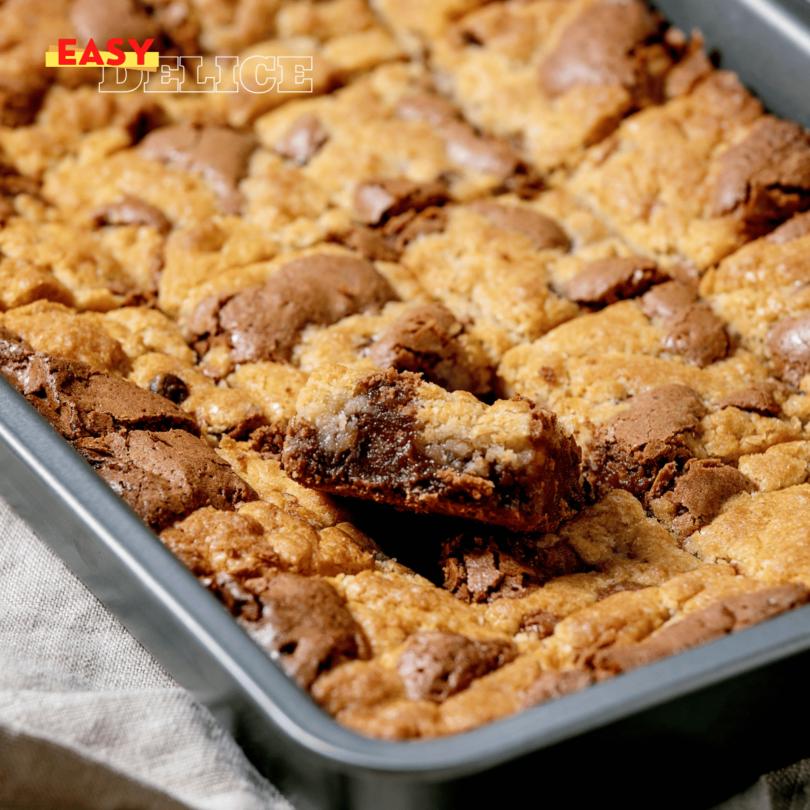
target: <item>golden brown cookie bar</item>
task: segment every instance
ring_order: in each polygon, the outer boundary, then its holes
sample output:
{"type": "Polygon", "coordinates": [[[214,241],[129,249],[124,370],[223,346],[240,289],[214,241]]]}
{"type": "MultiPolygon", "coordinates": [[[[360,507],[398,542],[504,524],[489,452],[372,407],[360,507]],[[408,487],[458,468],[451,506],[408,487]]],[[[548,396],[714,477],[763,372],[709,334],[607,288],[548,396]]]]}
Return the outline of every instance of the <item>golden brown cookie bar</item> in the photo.
{"type": "MultiPolygon", "coordinates": [[[[676,576],[666,585],[616,593],[558,623],[552,635],[539,645],[521,647],[517,656],[496,651],[497,638],[485,639],[444,630],[429,634],[418,632],[388,656],[365,663],[351,663],[335,668],[313,685],[313,695],[343,722],[365,734],[394,739],[434,736],[462,731],[571,692],[612,675],[708,641],[804,603],[810,595],[804,586],[774,586],[735,574],[729,566],[707,566],[701,570],[676,576]],[[476,674],[463,689],[430,690],[428,673],[439,672],[456,684],[476,674]],[[411,658],[418,656],[424,670],[423,683],[408,683],[411,658]]],[[[357,612],[359,605],[351,591],[360,584],[368,588],[370,575],[361,574],[347,591],[348,605],[357,612]]],[[[400,612],[393,603],[382,615],[390,616],[400,612]]]]}
{"type": "Polygon", "coordinates": [[[593,216],[575,205],[565,193],[556,190],[542,194],[530,204],[509,196],[452,207],[441,230],[423,235],[406,245],[401,260],[429,293],[444,304],[458,319],[469,322],[469,332],[481,341],[495,363],[513,345],[533,340],[579,313],[579,306],[564,294],[564,282],[587,262],[622,250],[593,216]]]}
{"type": "MultiPolygon", "coordinates": [[[[655,286],[645,294],[643,304],[635,300],[622,301],[559,326],[540,339],[511,349],[504,357],[498,372],[507,392],[521,394],[569,419],[580,444],[588,444],[596,427],[619,414],[627,399],[673,383],[695,390],[707,409],[699,419],[704,430],[703,445],[709,455],[731,460],[782,441],[800,438],[802,429],[799,418],[785,412],[776,417],[732,406],[719,408],[721,400],[768,378],[768,370],[751,352],[732,348],[726,357],[701,367],[702,352],[709,343],[705,332],[684,330],[670,331],[674,324],[661,308],[661,299],[667,300],[671,282],[655,286]],[[684,340],[670,341],[672,334],[684,336],[684,340]],[[644,314],[645,308],[653,314],[652,320],[644,314]],[[652,310],[648,297],[657,305],[652,310]]],[[[704,321],[726,346],[722,323],[710,317],[704,321]]],[[[682,312],[704,305],[689,298],[682,312]]]]}
{"type": "Polygon", "coordinates": [[[138,244],[105,243],[104,235],[96,231],[57,221],[45,221],[44,217],[14,216],[0,231],[0,249],[3,253],[2,268],[9,285],[4,297],[8,306],[17,306],[41,298],[58,301],[83,309],[104,311],[130,303],[140,303],[154,287],[155,261],[163,238],[153,227],[147,226],[138,244]]]}
{"type": "Polygon", "coordinates": [[[161,539],[197,577],[215,577],[222,574],[237,580],[240,585],[254,592],[263,588],[269,578],[280,572],[310,575],[333,576],[339,574],[356,574],[364,570],[374,570],[382,554],[373,542],[348,522],[317,530],[304,520],[285,512],[275,505],[260,500],[241,505],[237,512],[226,512],[207,507],[196,511],[161,533],[161,539]]]}
{"type": "Polygon", "coordinates": [[[595,148],[571,181],[570,190],[603,216],[608,223],[632,245],[651,254],[682,256],[704,269],[746,242],[772,229],[795,212],[804,210],[810,202],[810,141],[802,126],[763,115],[760,104],[742,87],[734,74],[713,70],[691,92],[628,118],[605,144],[595,148]]]}
{"type": "MultiPolygon", "coordinates": [[[[54,76],[53,71],[46,68],[43,54],[62,37],[69,36],[72,27],[69,20],[70,0],[12,0],[0,7],[0,54],[0,127],[18,127],[31,123],[54,76]]],[[[69,69],[62,69],[59,77],[67,80],[71,79],[69,69]]],[[[85,72],[80,67],[75,70],[85,72]]]]}
{"type": "Polygon", "coordinates": [[[445,180],[453,197],[463,199],[480,195],[497,187],[536,185],[538,179],[506,142],[471,128],[454,106],[436,94],[424,69],[412,63],[384,65],[333,94],[320,98],[295,101],[259,119],[255,128],[264,148],[288,154],[299,128],[318,126],[320,145],[292,158],[302,165],[301,172],[328,192],[331,200],[348,212],[356,211],[355,189],[363,181],[380,178],[409,180],[418,183],[445,180]]]}
{"type": "Polygon", "coordinates": [[[345,507],[335,502],[328,494],[303,487],[284,473],[278,460],[262,456],[247,443],[223,437],[216,452],[259,494],[261,501],[276,506],[286,513],[303,520],[318,530],[339,525],[351,521],[351,516],[345,507]]]}
{"type": "Polygon", "coordinates": [[[32,304],[10,309],[0,317],[6,326],[26,339],[35,349],[70,359],[81,360],[99,369],[127,376],[138,359],[148,353],[160,353],[188,366],[194,363],[195,355],[186,343],[178,326],[158,310],[145,307],[124,307],[104,313],[80,312],[55,302],[40,300],[32,304]]]}
{"type": "Polygon", "coordinates": [[[431,63],[437,75],[437,84],[457,102],[472,124],[519,143],[524,156],[543,171],[578,164],[586,148],[606,138],[628,112],[663,99],[665,78],[679,51],[680,39],[665,42],[661,21],[640,1],[587,0],[523,3],[511,1],[485,4],[457,21],[432,47],[431,63]]]}
{"type": "Polygon", "coordinates": [[[694,534],[687,540],[685,548],[700,558],[710,562],[717,560],[730,562],[743,574],[774,584],[797,582],[807,584],[810,580],[806,534],[806,524],[810,500],[810,488],[806,483],[776,491],[739,495],[725,504],[720,513],[709,526],[694,534]]]}
{"type": "Polygon", "coordinates": [[[579,503],[579,451],[550,412],[540,410],[527,400],[500,401],[489,407],[465,392],[449,393],[409,372],[366,372],[339,366],[326,366],[313,373],[299,395],[296,417],[290,422],[282,456],[285,470],[294,480],[326,491],[373,499],[418,512],[434,512],[469,517],[514,528],[553,530],[579,503]]]}
{"type": "MultiPolygon", "coordinates": [[[[480,396],[492,392],[494,369],[483,347],[446,308],[438,304],[409,304],[390,301],[379,315],[353,315],[325,328],[308,327],[293,353],[293,361],[303,371],[310,372],[323,365],[353,366],[370,370],[392,368],[398,371],[409,371],[423,374],[426,379],[451,391],[465,390],[480,396]]],[[[245,365],[236,374],[244,374],[245,365]]]]}
{"type": "Polygon", "coordinates": [[[220,386],[192,365],[164,353],[150,352],[136,358],[128,379],[145,389],[158,393],[179,405],[182,410],[193,416],[204,438],[214,446],[224,437],[249,441],[254,448],[262,452],[272,454],[280,452],[281,444],[287,421],[284,411],[276,407],[276,402],[289,396],[284,387],[276,387],[279,393],[275,399],[271,395],[261,398],[237,387],[220,386]]]}
{"type": "Polygon", "coordinates": [[[806,441],[794,441],[777,444],[762,453],[744,455],[739,460],[739,470],[750,480],[756,484],[760,492],[769,492],[783,489],[805,483],[810,473],[810,444],[806,441]]]}
{"type": "Polygon", "coordinates": [[[430,42],[443,33],[451,23],[469,11],[485,4],[489,0],[416,0],[408,4],[399,3],[394,0],[372,0],[371,5],[395,32],[399,39],[409,46],[414,53],[420,52],[426,42],[430,42]]]}
{"type": "Polygon", "coordinates": [[[487,602],[485,615],[488,624],[512,634],[525,633],[540,639],[551,634],[557,622],[575,611],[615,593],[661,584],[673,576],[700,566],[700,562],[677,546],[675,539],[655,520],[647,517],[640,503],[625,491],[613,490],[603,498],[560,526],[554,534],[493,532],[490,527],[459,527],[459,534],[444,543],[441,558],[445,587],[461,599],[473,603],[487,602]]]}
{"type": "Polygon", "coordinates": [[[810,215],[802,213],[796,215],[767,236],[750,243],[722,261],[716,268],[710,269],[701,281],[701,292],[728,324],[730,330],[740,343],[772,366],[775,373],[790,384],[798,386],[810,368],[804,337],[810,300],[804,284],[807,275],[805,252],[810,239],[810,215]]]}
{"type": "MultiPolygon", "coordinates": [[[[142,388],[164,396],[194,418],[203,436],[214,444],[224,436],[239,439],[249,439],[264,452],[279,452],[287,422],[294,412],[294,398],[303,381],[294,369],[287,367],[265,369],[260,396],[254,396],[248,388],[221,387],[194,367],[196,356],[183,339],[178,326],[157,310],[140,307],[125,307],[102,314],[92,312],[78,313],[60,304],[44,300],[0,314],[0,321],[7,327],[22,336],[35,348],[64,358],[86,362],[95,368],[122,375],[142,388]]],[[[251,371],[246,367],[239,378],[244,379],[251,371]]]]}

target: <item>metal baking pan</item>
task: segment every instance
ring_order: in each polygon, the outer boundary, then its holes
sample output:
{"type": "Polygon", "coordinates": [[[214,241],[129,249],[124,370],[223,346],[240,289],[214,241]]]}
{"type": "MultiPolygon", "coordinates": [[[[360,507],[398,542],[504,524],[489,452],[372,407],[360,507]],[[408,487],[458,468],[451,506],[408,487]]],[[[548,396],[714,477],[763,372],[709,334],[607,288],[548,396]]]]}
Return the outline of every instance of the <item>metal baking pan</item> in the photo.
{"type": "Polygon", "coordinates": [[[652,4],[671,22],[687,32],[697,29],[705,36],[707,51],[716,51],[720,58],[720,66],[735,70],[745,84],[763,101],[770,111],[781,117],[797,121],[810,127],[810,3],[806,0],[669,0],[650,0],[652,4]]]}
{"type": "MultiPolygon", "coordinates": [[[[230,730],[257,766],[302,810],[432,810],[529,802],[551,807],[580,807],[610,799],[626,808],[708,808],[749,785],[762,773],[810,756],[808,677],[810,673],[810,606],[539,707],[461,735],[432,741],[391,743],[367,739],[345,729],[328,716],[255,645],[230,616],[33,408],[0,376],[0,493],[150,652],[230,730]]],[[[760,0],[663,0],[655,4],[681,29],[702,28],[710,48],[717,48],[774,112],[810,124],[810,7],[802,0],[781,4],[760,0]]]]}

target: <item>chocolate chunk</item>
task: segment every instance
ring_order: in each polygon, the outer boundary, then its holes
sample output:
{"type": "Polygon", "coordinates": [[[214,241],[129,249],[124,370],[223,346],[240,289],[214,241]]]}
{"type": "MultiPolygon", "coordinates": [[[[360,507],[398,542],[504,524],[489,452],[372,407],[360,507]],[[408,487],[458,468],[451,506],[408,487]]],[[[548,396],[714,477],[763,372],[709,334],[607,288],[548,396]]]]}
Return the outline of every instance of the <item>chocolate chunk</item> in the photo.
{"type": "Polygon", "coordinates": [[[698,300],[696,288],[677,279],[654,287],[642,297],[642,309],[650,319],[660,318],[663,331],[662,345],[665,350],[678,354],[702,368],[726,356],[730,347],[729,339],[722,322],[707,306],[698,300]]]}
{"type": "Polygon", "coordinates": [[[666,320],[664,324],[665,333],[662,343],[664,349],[682,356],[699,367],[703,368],[726,356],[730,347],[729,340],[722,322],[708,307],[702,304],[694,304],[689,307],[678,311],[666,320]]]}
{"type": "Polygon", "coordinates": [[[460,120],[462,115],[453,104],[437,95],[430,93],[420,93],[402,96],[396,104],[396,115],[403,120],[423,120],[438,128],[450,122],[460,120]]]}
{"type": "Polygon", "coordinates": [[[175,428],[197,434],[198,428],[193,418],[162,397],[115,376],[96,370],[82,361],[62,359],[38,351],[26,355],[20,343],[4,336],[0,341],[0,369],[37,410],[66,438],[71,439],[129,430],[170,430],[175,428]]]}
{"type": "Polygon", "coordinates": [[[0,75],[0,126],[13,128],[27,126],[33,123],[41,106],[50,82],[47,77],[35,74],[22,77],[0,75]]]}
{"type": "Polygon", "coordinates": [[[655,286],[642,296],[642,308],[644,312],[650,319],[658,317],[666,319],[692,306],[698,300],[695,288],[678,280],[674,280],[655,286]]]}
{"type": "Polygon", "coordinates": [[[573,669],[565,671],[550,671],[542,673],[533,684],[524,691],[521,696],[521,701],[524,707],[528,707],[540,704],[567,695],[585,688],[594,682],[594,676],[585,669],[573,669]]]}
{"type": "Polygon", "coordinates": [[[798,124],[765,116],[744,141],[732,147],[719,158],[720,170],[714,190],[711,209],[712,216],[734,215],[739,217],[747,235],[756,236],[766,232],[791,215],[810,207],[810,133],[798,124]]]}
{"type": "Polygon", "coordinates": [[[355,191],[354,202],[358,216],[362,221],[372,225],[382,224],[392,218],[409,211],[421,211],[428,207],[442,205],[450,200],[445,184],[437,182],[417,183],[401,178],[383,178],[369,180],[359,183],[355,191]]]}
{"type": "Polygon", "coordinates": [[[91,38],[99,48],[111,38],[124,38],[122,49],[130,49],[126,43],[127,39],[133,39],[142,44],[147,39],[159,40],[160,28],[154,19],[146,14],[142,6],[134,0],[106,0],[102,3],[91,0],[74,0],[70,8],[70,19],[80,44],[86,44],[91,38]]]}
{"type": "Polygon", "coordinates": [[[410,700],[429,700],[440,702],[470,686],[473,681],[513,660],[517,653],[512,644],[505,640],[493,640],[477,641],[456,633],[441,631],[424,631],[411,636],[397,662],[397,669],[404,682],[406,695],[410,700]]]}
{"type": "Polygon", "coordinates": [[[663,282],[666,278],[653,260],[640,257],[612,258],[592,261],[566,285],[566,291],[569,298],[581,304],[596,308],[607,306],[618,301],[635,297],[647,291],[651,286],[663,282]]]}
{"type": "Polygon", "coordinates": [[[632,398],[630,407],[596,430],[590,461],[598,483],[627,490],[638,496],[647,491],[663,465],[672,461],[685,462],[694,455],[695,435],[706,411],[696,392],[684,385],[669,384],[632,398]]]}
{"type": "Polygon", "coordinates": [[[724,503],[732,497],[743,492],[753,492],[757,487],[738,470],[715,459],[689,459],[680,474],[674,461],[665,465],[657,476],[647,496],[647,504],[653,512],[680,540],[684,540],[696,531],[709,524],[719,513],[724,503]]]}
{"type": "Polygon", "coordinates": [[[571,245],[569,238],[558,224],[552,219],[540,213],[528,208],[504,205],[482,200],[470,203],[468,207],[488,220],[496,227],[504,231],[520,233],[528,237],[537,250],[554,249],[570,250],[571,245]]]}
{"type": "Polygon", "coordinates": [[[257,495],[206,442],[182,430],[169,430],[161,432],[131,430],[124,434],[110,433],[102,436],[75,440],[74,446],[116,493],[128,503],[144,522],[159,531],[194,510],[208,505],[221,510],[233,510],[236,504],[256,499],[257,495]]]}
{"type": "Polygon", "coordinates": [[[165,398],[178,405],[185,401],[190,395],[189,389],[186,383],[179,377],[170,373],[156,375],[150,383],[149,390],[165,398]]]}
{"type": "Polygon", "coordinates": [[[158,103],[150,101],[142,101],[132,106],[125,106],[116,114],[115,123],[124,129],[129,135],[133,145],[138,144],[147,134],[156,129],[168,126],[170,122],[168,115],[158,103]]]}
{"type": "Polygon", "coordinates": [[[540,87],[549,98],[557,97],[578,86],[622,86],[637,96],[650,96],[648,62],[666,56],[661,47],[647,44],[657,38],[660,27],[659,19],[637,0],[603,0],[588,7],[565,28],[555,49],[541,63],[539,73],[540,87]]]}
{"type": "Polygon", "coordinates": [[[298,165],[306,165],[325,143],[329,136],[320,119],[313,114],[303,114],[295,121],[275,147],[276,152],[282,156],[288,158],[298,165]]]}
{"type": "Polygon", "coordinates": [[[471,359],[458,340],[464,328],[444,306],[433,304],[427,304],[410,309],[389,327],[369,348],[369,354],[379,368],[393,368],[399,371],[420,372],[429,380],[451,391],[464,390],[479,394],[487,393],[492,387],[493,370],[482,351],[479,364],[471,364],[471,359]]]}
{"type": "MultiPolygon", "coordinates": [[[[261,606],[256,596],[244,588],[236,578],[225,572],[221,571],[208,576],[198,577],[200,583],[215,595],[233,615],[245,621],[255,622],[261,617],[261,606]]],[[[191,567],[178,551],[172,547],[172,552],[181,559],[187,567],[191,567]]]]}
{"type": "Polygon", "coordinates": [[[805,212],[796,214],[773,231],[766,237],[767,241],[779,245],[794,241],[810,234],[810,212],[805,212]]]}
{"type": "Polygon", "coordinates": [[[743,629],[755,623],[766,620],[807,602],[810,597],[810,591],[802,584],[788,584],[727,597],[668,626],[640,643],[613,647],[598,652],[592,660],[595,668],[618,674],[703,644],[729,633],[743,629]]]}
{"type": "Polygon", "coordinates": [[[796,317],[784,319],[775,325],[770,331],[766,340],[766,344],[770,352],[774,369],[777,375],[792,385],[799,386],[804,376],[810,372],[810,312],[796,317]]]}
{"type": "Polygon", "coordinates": [[[111,225],[143,225],[155,228],[160,234],[165,235],[171,230],[171,223],[162,211],[155,206],[131,195],[125,195],[119,202],[106,205],[99,208],[90,216],[96,226],[111,225]]]}
{"type": "Polygon", "coordinates": [[[355,313],[378,311],[386,302],[397,298],[388,283],[368,261],[349,256],[326,254],[315,254],[291,262],[283,266],[262,285],[248,289],[231,298],[219,308],[219,300],[207,299],[201,303],[189,324],[189,330],[199,338],[221,332],[229,338],[233,363],[256,362],[264,360],[288,361],[303,329],[309,324],[329,325],[355,313]]]}
{"type": "Polygon", "coordinates": [[[184,124],[154,130],[143,139],[138,148],[143,157],[173,164],[180,169],[201,174],[212,186],[219,196],[220,204],[226,213],[237,214],[241,208],[242,198],[237,189],[238,182],[247,175],[249,158],[256,146],[256,141],[252,136],[239,133],[226,127],[212,126],[197,128],[184,124]]]}
{"type": "Polygon", "coordinates": [[[447,209],[433,206],[417,212],[411,210],[389,219],[382,227],[381,231],[397,253],[401,254],[409,243],[420,236],[444,232],[447,222],[447,209]]]}
{"type": "Polygon", "coordinates": [[[505,141],[491,135],[480,135],[469,125],[460,121],[450,121],[443,125],[441,132],[445,140],[447,155],[454,163],[476,172],[493,175],[501,180],[505,180],[516,172],[521,163],[520,158],[505,141]]]}
{"type": "Polygon", "coordinates": [[[282,423],[271,424],[267,423],[259,426],[252,430],[244,440],[249,448],[266,459],[280,460],[287,425],[282,423]]]}
{"type": "MultiPolygon", "coordinates": [[[[436,94],[420,93],[401,97],[395,110],[399,117],[406,120],[422,120],[431,124],[444,139],[448,157],[454,162],[473,171],[494,175],[504,181],[520,172],[527,173],[527,168],[509,145],[501,139],[493,136],[478,134],[470,125],[463,121],[460,112],[450,103],[436,94]]],[[[533,175],[530,182],[538,188],[543,184],[533,175]]],[[[523,177],[523,185],[527,185],[527,178],[523,177]]]]}
{"type": "Polygon", "coordinates": [[[786,393],[784,385],[774,380],[755,383],[744,389],[735,392],[721,399],[718,403],[718,408],[723,409],[729,407],[734,407],[761,415],[775,417],[780,415],[782,409],[780,401],[786,393]]]}
{"type": "Polygon", "coordinates": [[[354,226],[344,233],[338,236],[335,240],[356,251],[370,261],[383,261],[394,262],[399,259],[400,253],[390,245],[383,235],[370,228],[362,226],[354,226]]]}
{"type": "Polygon", "coordinates": [[[443,544],[440,561],[444,575],[444,587],[462,600],[470,602],[488,602],[501,598],[521,597],[542,586],[551,579],[587,570],[575,552],[568,544],[561,541],[549,546],[539,543],[543,536],[511,533],[489,533],[482,536],[467,534],[457,536],[443,544]]]}
{"type": "Polygon", "coordinates": [[[326,581],[294,574],[283,573],[270,578],[266,589],[259,595],[263,614],[258,622],[242,622],[251,636],[303,689],[308,689],[319,674],[339,664],[350,660],[370,658],[371,650],[367,639],[336,590],[326,581]]]}
{"type": "Polygon", "coordinates": [[[532,633],[539,638],[544,638],[552,635],[556,626],[560,622],[560,617],[555,614],[545,610],[540,609],[532,612],[523,617],[520,624],[520,631],[532,633]]]}
{"type": "Polygon", "coordinates": [[[14,166],[0,160],[0,195],[5,197],[12,198],[21,193],[34,196],[38,196],[40,189],[40,183],[33,178],[19,173],[14,166]]]}

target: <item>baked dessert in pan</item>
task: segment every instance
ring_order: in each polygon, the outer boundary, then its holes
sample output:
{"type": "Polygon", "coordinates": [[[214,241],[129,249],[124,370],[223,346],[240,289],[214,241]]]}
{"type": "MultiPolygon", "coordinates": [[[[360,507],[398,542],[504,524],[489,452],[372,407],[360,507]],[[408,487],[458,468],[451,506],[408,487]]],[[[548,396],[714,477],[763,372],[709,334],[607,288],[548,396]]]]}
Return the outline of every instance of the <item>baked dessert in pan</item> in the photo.
{"type": "Polygon", "coordinates": [[[341,723],[365,735],[406,740],[461,732],[762,621],[810,600],[810,473],[807,248],[810,243],[810,132],[769,115],[732,73],[715,69],[697,34],[688,39],[638,0],[593,0],[240,2],[7,2],[0,7],[0,306],[0,371],[221,601],[262,648],[341,723]],[[58,37],[103,38],[153,37],[164,56],[200,55],[205,68],[219,55],[312,57],[312,92],[196,92],[188,70],[183,93],[101,93],[98,68],[44,68],[41,55],[58,37]]]}

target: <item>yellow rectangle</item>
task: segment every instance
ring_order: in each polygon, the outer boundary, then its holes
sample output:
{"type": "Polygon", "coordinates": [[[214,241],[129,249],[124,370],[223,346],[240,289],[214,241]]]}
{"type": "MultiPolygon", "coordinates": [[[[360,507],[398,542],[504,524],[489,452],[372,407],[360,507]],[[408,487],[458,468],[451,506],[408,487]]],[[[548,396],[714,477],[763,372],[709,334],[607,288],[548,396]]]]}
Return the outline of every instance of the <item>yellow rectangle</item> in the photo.
{"type": "MultiPolygon", "coordinates": [[[[157,70],[159,63],[159,56],[158,52],[147,51],[144,57],[144,65],[137,64],[137,54],[130,52],[124,52],[125,59],[122,64],[113,66],[129,69],[144,70],[152,72],[157,70]]],[[[83,52],[82,48],[74,48],[71,58],[75,60],[75,64],[60,64],[59,55],[57,51],[46,51],[46,67],[79,67],[79,61],[83,52]]],[[[100,55],[106,66],[107,62],[116,58],[112,53],[100,50],[100,55]]],[[[87,66],[98,66],[94,61],[87,66]]]]}

